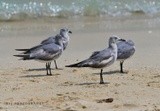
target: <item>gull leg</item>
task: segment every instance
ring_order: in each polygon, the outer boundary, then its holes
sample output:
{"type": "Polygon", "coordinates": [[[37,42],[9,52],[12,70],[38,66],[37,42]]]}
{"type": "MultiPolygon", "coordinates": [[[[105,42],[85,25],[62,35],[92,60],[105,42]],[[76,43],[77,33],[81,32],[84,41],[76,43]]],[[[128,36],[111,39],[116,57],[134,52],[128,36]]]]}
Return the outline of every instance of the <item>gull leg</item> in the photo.
{"type": "Polygon", "coordinates": [[[103,69],[101,69],[100,76],[100,84],[104,84],[103,77],[103,69]]]}
{"type": "Polygon", "coordinates": [[[46,63],[46,70],[48,76],[48,63],[46,63]]]}
{"type": "Polygon", "coordinates": [[[123,68],[123,62],[125,61],[120,61],[120,73],[124,73],[123,68]]]}
{"type": "Polygon", "coordinates": [[[55,68],[55,69],[59,69],[58,68],[56,61],[57,60],[54,60],[55,68]]]}
{"type": "Polygon", "coordinates": [[[51,75],[52,75],[51,70],[51,62],[49,62],[48,65],[49,70],[50,74],[51,75]]]}

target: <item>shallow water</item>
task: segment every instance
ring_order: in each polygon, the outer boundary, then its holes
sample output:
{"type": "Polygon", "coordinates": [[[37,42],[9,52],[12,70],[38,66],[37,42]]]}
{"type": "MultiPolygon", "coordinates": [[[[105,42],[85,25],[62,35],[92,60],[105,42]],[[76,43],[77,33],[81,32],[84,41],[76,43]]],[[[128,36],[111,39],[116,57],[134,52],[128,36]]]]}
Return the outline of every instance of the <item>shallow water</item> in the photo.
{"type": "Polygon", "coordinates": [[[160,12],[160,1],[158,0],[44,0],[22,0],[1,0],[0,3],[0,20],[3,21],[31,19],[40,18],[56,17],[63,18],[68,18],[86,16],[97,16],[101,17],[105,16],[118,17],[127,17],[138,13],[139,14],[144,14],[149,16],[153,16],[159,14],[160,12]]]}
{"type": "Polygon", "coordinates": [[[15,36],[19,36],[23,37],[27,35],[28,36],[34,34],[39,35],[43,35],[50,36],[46,34],[50,34],[57,31],[57,34],[60,28],[67,27],[71,30],[82,33],[93,32],[91,33],[102,32],[113,32],[113,33],[121,31],[148,31],[148,33],[152,33],[152,30],[159,30],[160,28],[160,19],[159,17],[155,17],[137,16],[130,16],[132,17],[124,18],[119,18],[93,17],[86,17],[67,19],[60,19],[56,18],[52,19],[41,19],[20,21],[8,22],[0,22],[0,37],[5,37],[11,35],[10,37],[15,36]]]}

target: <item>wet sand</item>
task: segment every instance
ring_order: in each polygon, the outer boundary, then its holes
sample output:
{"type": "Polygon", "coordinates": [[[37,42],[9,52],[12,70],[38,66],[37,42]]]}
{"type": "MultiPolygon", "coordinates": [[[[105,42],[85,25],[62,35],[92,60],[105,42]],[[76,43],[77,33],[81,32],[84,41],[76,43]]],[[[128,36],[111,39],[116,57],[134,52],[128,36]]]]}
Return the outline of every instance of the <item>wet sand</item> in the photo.
{"type": "Polygon", "coordinates": [[[37,111],[48,111],[52,110],[57,111],[127,111],[160,111],[160,65],[159,61],[160,53],[160,40],[159,36],[160,34],[159,29],[160,24],[157,18],[145,19],[141,17],[126,20],[122,19],[119,20],[115,19],[92,19],[90,18],[78,20],[50,20],[42,21],[8,22],[0,23],[1,28],[0,37],[0,52],[0,86],[1,90],[0,97],[0,110],[5,111],[7,110],[12,111],[28,110],[37,111]],[[117,62],[113,65],[104,69],[104,80],[107,84],[101,85],[99,83],[99,74],[100,70],[94,70],[87,68],[65,68],[65,65],[80,61],[90,56],[93,51],[103,49],[108,46],[108,38],[112,35],[117,35],[125,39],[132,39],[136,45],[136,51],[135,55],[124,63],[124,68],[127,73],[123,74],[119,74],[119,62],[117,62]],[[73,33],[71,36],[70,43],[67,49],[57,61],[60,70],[54,70],[54,64],[52,64],[52,76],[46,76],[45,64],[34,61],[17,61],[19,60],[11,55],[18,54],[14,49],[19,48],[27,48],[38,44],[42,40],[49,36],[57,34],[59,28],[64,26],[69,27],[73,33]],[[107,98],[111,98],[114,100],[107,103],[107,98]]]}

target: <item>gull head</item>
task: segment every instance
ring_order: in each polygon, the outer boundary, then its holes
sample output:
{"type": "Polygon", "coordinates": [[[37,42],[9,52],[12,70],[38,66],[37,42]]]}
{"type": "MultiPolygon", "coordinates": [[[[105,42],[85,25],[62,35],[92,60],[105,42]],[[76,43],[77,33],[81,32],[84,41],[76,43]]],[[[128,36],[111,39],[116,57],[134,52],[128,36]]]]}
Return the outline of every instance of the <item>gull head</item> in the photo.
{"type": "Polygon", "coordinates": [[[116,43],[119,41],[126,41],[126,40],[119,38],[121,37],[115,36],[111,36],[109,39],[109,47],[116,47],[116,43]]]}
{"type": "Polygon", "coordinates": [[[109,44],[116,43],[119,41],[126,41],[126,40],[119,38],[121,37],[115,36],[111,36],[109,39],[109,44]]]}
{"type": "Polygon", "coordinates": [[[67,34],[68,36],[68,33],[73,33],[67,28],[64,28],[60,29],[60,35],[64,35],[63,36],[67,34]]]}

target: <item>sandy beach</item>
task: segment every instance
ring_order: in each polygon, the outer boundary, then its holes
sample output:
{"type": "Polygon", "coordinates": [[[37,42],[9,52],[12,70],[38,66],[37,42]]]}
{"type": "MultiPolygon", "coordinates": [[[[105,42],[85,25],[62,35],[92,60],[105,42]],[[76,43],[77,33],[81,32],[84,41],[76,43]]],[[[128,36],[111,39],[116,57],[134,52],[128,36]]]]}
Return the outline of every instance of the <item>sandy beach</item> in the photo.
{"type": "Polygon", "coordinates": [[[160,36],[160,23],[158,18],[154,18],[142,16],[138,16],[136,17],[132,17],[125,19],[121,18],[119,19],[107,18],[109,19],[101,18],[94,18],[64,19],[49,20],[21,21],[1,22],[0,37],[0,88],[1,89],[0,96],[0,111],[160,111],[160,65],[159,61],[160,53],[160,36]],[[101,85],[99,83],[99,74],[100,70],[95,70],[87,68],[66,68],[65,65],[77,62],[85,59],[89,57],[93,51],[100,50],[108,46],[108,38],[112,35],[116,35],[126,39],[130,39],[134,41],[136,46],[136,52],[133,57],[124,63],[124,70],[128,72],[124,74],[119,73],[119,63],[118,61],[111,66],[104,69],[104,80],[107,84],[101,85]],[[54,70],[54,64],[52,64],[52,76],[46,76],[45,65],[44,63],[40,63],[36,61],[21,61],[12,56],[18,53],[13,49],[20,48],[29,48],[40,43],[44,39],[50,36],[57,34],[60,28],[64,27],[64,26],[69,28],[73,33],[70,37],[70,42],[68,47],[57,61],[59,70],[54,70]],[[110,102],[106,101],[110,98],[114,100],[110,102]]]}

